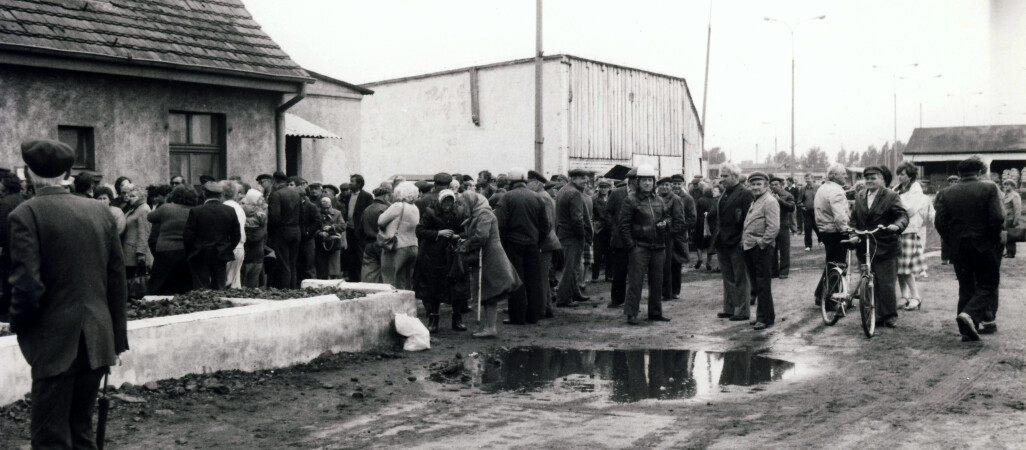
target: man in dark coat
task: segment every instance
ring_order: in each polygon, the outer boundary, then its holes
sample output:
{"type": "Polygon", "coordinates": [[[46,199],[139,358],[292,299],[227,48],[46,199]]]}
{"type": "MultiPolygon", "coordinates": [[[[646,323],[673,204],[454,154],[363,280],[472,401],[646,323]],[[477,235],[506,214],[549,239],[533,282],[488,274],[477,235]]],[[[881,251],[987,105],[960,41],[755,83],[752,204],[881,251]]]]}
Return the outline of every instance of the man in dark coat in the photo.
{"type": "MultiPolygon", "coordinates": [[[[895,288],[897,277],[897,260],[901,253],[900,236],[909,223],[908,215],[897,194],[886,187],[890,182],[890,171],[885,167],[867,167],[863,172],[867,189],[857,195],[852,213],[851,226],[859,230],[874,230],[881,226],[885,228],[874,235],[875,239],[871,239],[870,248],[873,258],[870,268],[875,276],[874,291],[877,322],[891,328],[895,327],[898,314],[895,288]]],[[[855,250],[860,263],[866,263],[865,245],[858,245],[855,250]]]]}
{"type": "Polygon", "coordinates": [[[308,184],[305,180],[300,178],[301,183],[297,184],[297,189],[301,196],[301,208],[300,229],[301,233],[300,252],[298,263],[298,278],[297,283],[301,284],[304,279],[313,279],[317,277],[316,268],[316,243],[315,236],[320,230],[320,213],[319,200],[323,193],[323,186],[319,183],[308,184]]]}
{"type": "Polygon", "coordinates": [[[69,147],[57,141],[30,141],[22,144],[22,155],[32,176],[37,192],[36,197],[21,204],[10,214],[12,303],[10,308],[12,329],[18,336],[18,344],[32,371],[31,442],[33,448],[96,448],[93,438],[92,419],[100,381],[109,366],[115,365],[118,354],[128,350],[126,309],[127,293],[123,254],[114,219],[103,203],[71,195],[60,186],[60,179],[74,164],[75,152],[69,147]]]}
{"type": "Polygon", "coordinates": [[[541,269],[541,245],[548,235],[550,224],[544,200],[536,193],[527,188],[527,169],[516,167],[510,170],[508,177],[512,184],[512,189],[500,196],[495,212],[502,244],[507,257],[523,283],[521,287],[509,295],[508,308],[508,323],[513,324],[536,323],[544,316],[543,285],[545,281],[541,269]]]}
{"type": "Polygon", "coordinates": [[[795,208],[792,212],[791,230],[789,231],[793,234],[797,234],[799,230],[803,230],[803,216],[798,208],[798,204],[801,203],[801,190],[797,185],[793,177],[787,177],[787,185],[785,189],[792,197],[795,204],[795,208]]]}
{"type": "Polygon", "coordinates": [[[771,193],[776,199],[780,208],[779,231],[775,243],[775,254],[772,259],[771,277],[777,277],[781,279],[787,279],[789,275],[790,261],[790,240],[793,223],[793,214],[795,210],[795,202],[793,197],[784,187],[784,179],[773,175],[770,185],[771,193]]]}
{"type": "Polygon", "coordinates": [[[556,197],[556,211],[557,235],[563,248],[564,258],[564,264],[561,278],[557,288],[556,301],[556,307],[573,307],[575,302],[586,301],[589,299],[581,294],[579,281],[576,276],[581,273],[578,269],[582,262],[582,253],[586,245],[590,244],[593,236],[591,220],[584,202],[584,195],[583,191],[588,179],[587,171],[575,169],[569,172],[570,182],[560,188],[556,197]]]}
{"type": "Polygon", "coordinates": [[[422,194],[421,197],[414,201],[414,204],[418,209],[422,217],[428,208],[435,206],[439,197],[439,193],[443,190],[448,189],[453,177],[446,173],[436,173],[433,178],[433,185],[430,192],[422,194]]]}
{"type": "Polygon", "coordinates": [[[9,238],[9,214],[25,200],[21,194],[22,188],[20,179],[13,172],[2,172],[0,176],[0,216],[0,322],[9,322],[8,311],[10,304],[10,290],[9,277],[11,264],[9,238]]]}
{"type": "Polygon", "coordinates": [[[350,179],[350,195],[343,200],[346,206],[347,242],[351,243],[343,253],[343,269],[347,272],[350,282],[361,282],[361,276],[366,239],[360,234],[363,214],[365,210],[374,200],[374,196],[364,190],[365,181],[361,174],[353,174],[350,179]]]}
{"type": "Polygon", "coordinates": [[[611,299],[608,308],[620,308],[626,300],[629,251],[625,246],[624,240],[618,230],[618,218],[623,205],[631,190],[636,190],[636,169],[632,168],[627,175],[627,184],[616,188],[611,194],[606,206],[608,216],[613,220],[614,226],[610,239],[610,253],[612,272],[611,299]]]}
{"type": "Polygon", "coordinates": [[[208,182],[203,187],[205,198],[205,203],[190,210],[183,235],[183,239],[194,288],[222,290],[226,287],[227,263],[235,259],[234,250],[241,240],[242,229],[236,211],[231,207],[221,203],[222,184],[215,182],[208,182]]]}
{"type": "Polygon", "coordinates": [[[553,317],[551,306],[553,284],[548,281],[553,267],[553,260],[557,252],[562,250],[561,244],[556,234],[556,217],[555,200],[543,189],[548,180],[538,172],[529,169],[528,174],[528,188],[536,194],[544,202],[546,210],[546,216],[549,220],[548,234],[544,238],[540,246],[540,269],[542,280],[542,293],[544,308],[544,317],[549,318],[553,317]]]}
{"type": "Polygon", "coordinates": [[[638,325],[637,316],[640,310],[640,300],[645,279],[648,278],[648,321],[670,321],[662,314],[661,293],[666,252],[666,236],[671,226],[671,218],[667,206],[657,195],[655,191],[656,170],[652,166],[641,165],[637,170],[638,190],[627,197],[621,209],[617,221],[619,234],[625,247],[630,253],[629,259],[628,290],[624,309],[628,325],[638,325]]]}
{"type": "MultiPolygon", "coordinates": [[[[941,249],[940,256],[942,265],[948,265],[951,258],[950,255],[950,247],[948,244],[946,239],[941,235],[941,249]]],[[[960,179],[958,175],[951,175],[946,180],[947,184],[945,187],[945,189],[958,184],[960,179]]],[[[937,197],[941,197],[939,191],[937,197]]],[[[936,204],[936,198],[935,201],[936,204]]]]}
{"type": "Polygon", "coordinates": [[[298,288],[298,274],[297,267],[301,237],[300,222],[302,211],[302,206],[299,192],[287,186],[288,178],[281,172],[275,172],[273,176],[274,185],[268,197],[268,245],[274,252],[276,256],[276,263],[272,268],[268,268],[268,283],[270,287],[282,289],[298,288]]]}
{"type": "Polygon", "coordinates": [[[684,177],[678,173],[670,177],[671,184],[670,189],[671,193],[679,199],[682,215],[677,217],[674,225],[678,230],[672,233],[671,246],[667,254],[668,277],[664,277],[664,298],[678,299],[681,293],[682,281],[681,275],[683,264],[689,262],[689,234],[697,221],[696,201],[684,188],[684,177]]]}
{"type": "Polygon", "coordinates": [[[743,227],[749,210],[754,200],[753,194],[740,183],[740,168],[730,163],[721,164],[720,174],[721,182],[724,190],[717,204],[717,230],[714,243],[724,284],[723,297],[723,310],[716,316],[720,318],[729,318],[733,321],[747,321],[750,316],[750,284],[744,259],[742,244],[743,227]]]}
{"type": "Polygon", "coordinates": [[[672,192],[672,180],[668,176],[658,180],[656,184],[657,195],[664,203],[670,216],[670,223],[665,234],[665,257],[663,268],[662,301],[679,299],[682,263],[681,256],[675,253],[678,246],[678,240],[684,240],[685,224],[684,208],[682,200],[672,192]],[[676,293],[673,291],[676,286],[676,293]]]}
{"type": "Polygon", "coordinates": [[[607,180],[600,180],[597,184],[597,191],[593,197],[593,224],[595,233],[594,244],[594,261],[592,267],[592,281],[598,281],[600,271],[605,270],[605,281],[611,281],[612,277],[610,250],[610,241],[614,222],[610,216],[607,207],[612,184],[607,180]]]}
{"type": "Polygon", "coordinates": [[[959,286],[959,291],[956,318],[960,333],[965,341],[979,340],[979,333],[988,334],[996,331],[996,312],[998,308],[998,289],[1000,281],[1001,250],[1005,240],[1002,230],[1004,218],[1000,192],[996,184],[980,179],[980,174],[986,170],[980,159],[970,158],[958,163],[959,181],[938,193],[935,203],[936,212],[935,225],[938,232],[947,244],[959,286]]]}
{"type": "Polygon", "coordinates": [[[803,215],[804,235],[805,251],[811,251],[813,234],[819,232],[816,230],[815,207],[815,199],[817,187],[813,182],[812,174],[805,174],[805,184],[801,190],[801,199],[796,199],[803,215]]]}
{"type": "Polygon", "coordinates": [[[361,222],[357,230],[363,252],[361,263],[361,272],[360,279],[365,282],[374,283],[382,283],[382,250],[376,243],[377,235],[379,231],[378,224],[378,219],[390,204],[391,189],[384,185],[373,190],[374,200],[362,213],[360,218],[361,222]]]}
{"type": "Polygon", "coordinates": [[[428,316],[428,329],[432,332],[439,331],[439,312],[441,303],[449,303],[452,308],[452,321],[451,326],[454,331],[463,331],[467,329],[462,320],[462,314],[470,297],[469,275],[463,274],[458,276],[449,272],[455,255],[454,248],[460,237],[459,233],[466,216],[457,208],[455,192],[444,188],[437,195],[438,200],[426,208],[416,229],[420,243],[416,267],[417,279],[415,280],[417,295],[422,301],[428,316]]]}

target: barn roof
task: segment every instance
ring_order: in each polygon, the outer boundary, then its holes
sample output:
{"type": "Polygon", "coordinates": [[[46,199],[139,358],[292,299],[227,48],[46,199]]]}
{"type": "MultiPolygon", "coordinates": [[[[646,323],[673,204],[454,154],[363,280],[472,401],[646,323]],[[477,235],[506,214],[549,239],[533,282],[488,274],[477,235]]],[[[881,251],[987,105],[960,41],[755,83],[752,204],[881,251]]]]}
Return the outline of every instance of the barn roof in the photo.
{"type": "Polygon", "coordinates": [[[309,75],[282,50],[256,23],[240,0],[0,0],[0,49],[19,52],[171,68],[284,81],[311,81],[309,75]]]}
{"type": "Polygon", "coordinates": [[[988,126],[930,128],[919,128],[915,129],[904,152],[906,154],[952,154],[975,153],[1018,152],[1026,151],[1026,125],[996,125],[988,126]]]}

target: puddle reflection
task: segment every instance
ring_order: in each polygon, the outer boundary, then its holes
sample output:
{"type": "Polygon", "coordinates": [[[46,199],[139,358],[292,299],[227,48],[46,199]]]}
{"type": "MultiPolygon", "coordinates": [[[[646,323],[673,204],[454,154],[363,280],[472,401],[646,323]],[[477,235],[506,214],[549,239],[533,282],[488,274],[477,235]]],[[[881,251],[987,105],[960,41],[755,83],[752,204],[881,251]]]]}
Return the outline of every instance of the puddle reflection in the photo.
{"type": "Polygon", "coordinates": [[[680,350],[584,350],[523,347],[487,357],[469,367],[474,383],[487,392],[507,391],[534,392],[549,389],[562,389],[577,392],[601,392],[614,402],[634,402],[646,399],[683,399],[720,393],[722,386],[749,386],[783,379],[796,367],[793,363],[761,356],[748,351],[715,352],[680,350]]]}

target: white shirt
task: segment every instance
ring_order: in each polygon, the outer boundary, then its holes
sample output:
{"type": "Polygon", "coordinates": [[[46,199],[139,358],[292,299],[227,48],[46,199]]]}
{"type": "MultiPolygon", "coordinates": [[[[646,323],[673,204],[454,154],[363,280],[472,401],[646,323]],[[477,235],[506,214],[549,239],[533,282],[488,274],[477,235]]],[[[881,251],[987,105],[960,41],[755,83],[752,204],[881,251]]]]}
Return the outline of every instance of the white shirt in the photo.
{"type": "Polygon", "coordinates": [[[235,211],[237,215],[239,221],[240,227],[241,237],[236,249],[242,249],[246,241],[245,225],[246,223],[246,215],[244,209],[238,203],[233,200],[228,200],[223,202],[224,205],[232,207],[235,211]]]}

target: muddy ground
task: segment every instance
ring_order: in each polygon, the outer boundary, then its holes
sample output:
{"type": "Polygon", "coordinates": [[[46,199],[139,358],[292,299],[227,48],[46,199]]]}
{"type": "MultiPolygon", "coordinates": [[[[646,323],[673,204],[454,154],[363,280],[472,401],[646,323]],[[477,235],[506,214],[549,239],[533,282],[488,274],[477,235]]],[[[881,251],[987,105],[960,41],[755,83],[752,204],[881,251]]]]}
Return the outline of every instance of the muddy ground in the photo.
{"type": "MultiPolygon", "coordinates": [[[[327,355],[306,366],[247,374],[235,372],[191,377],[121,390],[111,413],[108,448],[454,448],[743,448],[766,447],[811,448],[1026,448],[1026,258],[1003,260],[999,332],[977,343],[961,343],[954,320],[957,286],[951,266],[941,266],[935,252],[928,257],[930,277],[920,282],[924,300],[922,311],[902,312],[896,329],[881,328],[871,341],[862,335],[857,314],[825,327],[811,299],[822,253],[793,248],[794,266],[789,279],[773,281],[778,323],[766,331],[754,331],[749,323],[719,320],[721,282],[717,274],[686,269],[683,299],[663,304],[672,322],[626,326],[621,310],[607,309],[609,283],[590,284],[587,291],[596,307],[556,310],[556,317],[535,326],[502,326],[499,340],[483,341],[446,329],[434,336],[432,350],[410,354],[393,349],[358,355],[327,355]],[[554,383],[540,389],[494,390],[450,363],[457,357],[486,367],[506,349],[528,346],[597,350],[679,349],[695,351],[687,366],[697,383],[685,398],[630,401],[609,394],[609,389],[657,389],[655,352],[644,352],[644,365],[611,382],[592,375],[575,376],[571,366],[541,368],[554,383]],[[773,382],[751,385],[724,382],[727,370],[710,363],[717,352],[741,350],[795,364],[773,382]],[[450,369],[439,383],[428,377],[450,369]]],[[[21,448],[27,444],[26,405],[16,405],[0,412],[0,447],[21,448]]]]}

